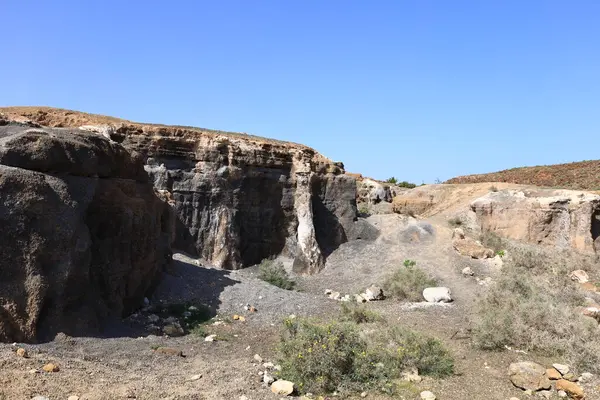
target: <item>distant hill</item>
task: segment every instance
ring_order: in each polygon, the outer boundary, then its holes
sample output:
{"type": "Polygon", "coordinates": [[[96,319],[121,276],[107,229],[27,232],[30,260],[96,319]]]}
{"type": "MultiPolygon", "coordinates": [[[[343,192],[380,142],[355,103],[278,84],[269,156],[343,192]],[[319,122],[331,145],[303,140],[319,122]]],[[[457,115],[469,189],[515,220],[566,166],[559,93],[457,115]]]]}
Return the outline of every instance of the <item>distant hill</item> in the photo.
{"type": "Polygon", "coordinates": [[[572,189],[600,191],[600,160],[593,160],[561,164],[543,166],[525,167],[515,168],[492,173],[461,176],[451,179],[445,182],[455,184],[491,182],[501,182],[539,186],[572,189]]]}

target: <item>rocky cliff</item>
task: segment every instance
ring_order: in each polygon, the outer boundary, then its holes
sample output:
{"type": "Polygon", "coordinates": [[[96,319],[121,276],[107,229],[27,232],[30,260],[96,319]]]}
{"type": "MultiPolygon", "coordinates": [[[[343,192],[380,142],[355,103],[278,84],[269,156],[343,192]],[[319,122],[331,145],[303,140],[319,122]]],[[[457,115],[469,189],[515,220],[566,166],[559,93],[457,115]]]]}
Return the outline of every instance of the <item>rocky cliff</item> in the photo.
{"type": "Polygon", "coordinates": [[[571,248],[584,252],[600,252],[600,196],[587,192],[581,192],[565,190],[524,189],[526,190],[507,190],[489,193],[477,199],[471,203],[471,208],[474,212],[482,231],[495,233],[506,238],[528,242],[534,244],[548,245],[559,248],[571,248]]]}
{"type": "Polygon", "coordinates": [[[356,184],[354,178],[345,174],[342,163],[335,163],[306,146],[246,135],[186,127],[140,124],[114,118],[49,108],[18,107],[0,110],[14,118],[57,127],[81,127],[107,137],[141,156],[145,169],[162,196],[168,199],[176,214],[176,236],[174,247],[199,256],[207,263],[228,269],[235,269],[258,263],[264,258],[283,253],[295,259],[295,271],[302,273],[314,273],[322,268],[325,257],[340,244],[357,236],[354,223],[356,216],[356,184]]]}
{"type": "Polygon", "coordinates": [[[0,341],[35,341],[48,339],[58,332],[70,334],[96,334],[105,319],[125,315],[139,307],[145,295],[156,282],[162,269],[170,260],[170,245],[173,221],[169,207],[157,197],[144,169],[141,157],[99,135],[75,129],[52,129],[10,122],[0,117],[0,247],[0,341]]]}

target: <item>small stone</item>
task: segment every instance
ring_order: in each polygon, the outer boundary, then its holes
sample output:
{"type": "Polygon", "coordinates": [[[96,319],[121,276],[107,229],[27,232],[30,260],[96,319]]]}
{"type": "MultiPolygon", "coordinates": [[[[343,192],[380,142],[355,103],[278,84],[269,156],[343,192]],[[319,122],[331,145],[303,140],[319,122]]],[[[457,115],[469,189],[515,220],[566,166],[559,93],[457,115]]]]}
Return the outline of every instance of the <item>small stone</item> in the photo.
{"type": "Polygon", "coordinates": [[[364,294],[355,294],[354,297],[356,302],[360,304],[364,303],[368,301],[365,297],[364,294]]]}
{"type": "Polygon", "coordinates": [[[263,367],[267,369],[272,369],[274,368],[274,364],[271,362],[266,362],[268,363],[263,363],[263,367]]]}
{"type": "Polygon", "coordinates": [[[347,294],[345,295],[339,299],[340,301],[345,302],[349,302],[351,298],[350,299],[350,295],[347,294]]]}
{"type": "Polygon", "coordinates": [[[45,364],[42,368],[44,371],[50,373],[55,372],[59,372],[60,370],[59,366],[55,364],[51,363],[45,364]]]}
{"type": "Polygon", "coordinates": [[[508,400],[519,400],[521,399],[514,397],[512,397],[508,400]]]}
{"type": "Polygon", "coordinates": [[[72,396],[69,396],[67,400],[79,400],[79,396],[75,395],[70,395],[72,396]]]}
{"type": "Polygon", "coordinates": [[[453,300],[451,296],[451,292],[449,288],[445,287],[428,287],[423,290],[423,296],[426,301],[431,303],[448,302],[452,302],[453,300]]]}
{"type": "Polygon", "coordinates": [[[546,376],[551,380],[557,380],[562,378],[562,376],[559,371],[558,371],[554,368],[550,368],[546,370],[546,376]]]}
{"type": "Polygon", "coordinates": [[[461,272],[463,276],[474,276],[474,272],[471,268],[467,266],[468,267],[463,268],[461,272]]]}
{"type": "Polygon", "coordinates": [[[239,397],[239,400],[249,400],[248,397],[247,397],[244,395],[243,395],[239,397]]]}
{"type": "Polygon", "coordinates": [[[165,347],[159,347],[155,349],[156,353],[168,355],[173,356],[183,357],[183,352],[180,350],[175,348],[165,347]]]}
{"type": "Polygon", "coordinates": [[[36,369],[33,369],[29,370],[30,375],[31,374],[35,374],[40,373],[40,371],[36,369]]]}
{"type": "Polygon", "coordinates": [[[187,380],[190,381],[194,381],[198,380],[202,378],[202,374],[197,374],[192,376],[187,380]]]}
{"type": "Polygon", "coordinates": [[[379,287],[374,285],[372,285],[366,289],[364,294],[363,296],[369,301],[371,301],[384,300],[385,298],[383,290],[379,287]]]}
{"type": "Polygon", "coordinates": [[[269,374],[265,372],[263,375],[263,382],[267,384],[268,385],[272,384],[275,380],[275,378],[269,374]]]}
{"type": "Polygon", "coordinates": [[[155,314],[150,314],[149,316],[148,314],[148,319],[151,323],[155,323],[159,321],[161,319],[155,314]]]}
{"type": "Polygon", "coordinates": [[[368,394],[366,393],[368,392],[363,392],[359,395],[363,398],[366,398],[368,394]]]}
{"type": "Polygon", "coordinates": [[[566,392],[563,390],[559,390],[557,393],[559,397],[564,398],[566,398],[568,396],[566,392]]]}
{"type": "Polygon", "coordinates": [[[328,297],[331,299],[338,300],[339,300],[341,296],[340,292],[334,291],[335,292],[331,292],[328,297]]]}
{"type": "Polygon", "coordinates": [[[271,386],[271,391],[276,394],[281,395],[291,395],[294,391],[294,383],[289,381],[283,380],[276,380],[271,386]]]}
{"type": "Polygon", "coordinates": [[[259,363],[263,363],[263,358],[259,356],[261,355],[255,354],[253,357],[255,361],[257,361],[259,363]]]}
{"type": "Polygon", "coordinates": [[[246,320],[247,319],[243,316],[239,316],[239,321],[241,322],[245,322],[246,320]]]}
{"type": "Polygon", "coordinates": [[[555,363],[551,365],[562,375],[568,374],[570,372],[570,368],[568,365],[555,363]]]}
{"type": "Polygon", "coordinates": [[[324,295],[329,295],[333,292],[332,291],[331,289],[326,289],[324,293],[326,294],[324,295]]]}
{"type": "Polygon", "coordinates": [[[422,381],[422,377],[419,376],[418,371],[416,368],[411,368],[413,369],[408,369],[402,372],[401,376],[404,381],[412,382],[416,382],[417,383],[422,381]]]}
{"type": "Polygon", "coordinates": [[[564,391],[571,398],[576,400],[580,400],[584,398],[584,393],[582,389],[577,384],[564,379],[556,381],[556,389],[564,391]]]}
{"type": "Polygon", "coordinates": [[[150,303],[149,299],[146,297],[145,296],[143,300],[144,306],[148,306],[150,303]]]}
{"type": "Polygon", "coordinates": [[[252,313],[256,312],[258,310],[253,306],[251,306],[248,311],[252,313]]]}
{"type": "Polygon", "coordinates": [[[534,391],[543,390],[547,390],[551,388],[551,383],[546,374],[546,369],[542,366],[533,362],[517,362],[509,365],[508,374],[513,385],[524,390],[530,390],[534,391]]]}
{"type": "Polygon", "coordinates": [[[183,329],[179,323],[173,323],[163,327],[163,333],[169,336],[174,337],[183,336],[185,333],[183,329]]]}
{"type": "Polygon", "coordinates": [[[420,393],[420,398],[423,400],[436,400],[436,396],[430,391],[424,391],[420,393]]]}
{"type": "Polygon", "coordinates": [[[585,283],[589,282],[589,277],[586,271],[579,269],[581,270],[577,270],[570,272],[569,277],[574,281],[576,281],[580,283],[585,283]]]}
{"type": "Polygon", "coordinates": [[[29,357],[27,351],[23,348],[18,348],[16,352],[17,356],[24,358],[28,358],[29,357]]]}
{"type": "Polygon", "coordinates": [[[588,372],[585,372],[581,374],[581,375],[578,379],[579,382],[587,382],[591,380],[592,380],[594,375],[588,372]]]}
{"type": "Polygon", "coordinates": [[[191,317],[192,313],[190,311],[187,311],[183,312],[182,316],[185,318],[187,318],[191,317]]]}
{"type": "Polygon", "coordinates": [[[30,400],[50,400],[49,398],[44,396],[39,396],[39,395],[34,397],[30,400]]]}
{"type": "Polygon", "coordinates": [[[236,314],[232,316],[233,320],[239,320],[240,318],[240,316],[236,314]]]}
{"type": "Polygon", "coordinates": [[[213,334],[206,336],[204,340],[206,342],[214,342],[216,339],[217,335],[216,334],[213,334]]]}
{"type": "Polygon", "coordinates": [[[452,235],[452,239],[458,239],[460,240],[465,239],[465,234],[463,229],[461,228],[455,228],[453,231],[452,235]]]}

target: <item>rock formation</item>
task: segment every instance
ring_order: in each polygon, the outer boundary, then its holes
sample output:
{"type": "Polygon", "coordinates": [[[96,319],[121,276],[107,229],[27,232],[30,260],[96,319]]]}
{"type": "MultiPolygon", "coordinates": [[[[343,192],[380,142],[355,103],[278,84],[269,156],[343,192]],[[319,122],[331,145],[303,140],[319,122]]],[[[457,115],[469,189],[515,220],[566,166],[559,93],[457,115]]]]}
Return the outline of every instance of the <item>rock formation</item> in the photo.
{"type": "Polygon", "coordinates": [[[23,107],[0,109],[11,117],[51,126],[82,127],[121,144],[124,148],[136,153],[145,161],[145,169],[161,195],[169,201],[176,213],[176,235],[174,247],[199,256],[206,262],[227,269],[235,269],[259,263],[264,258],[282,253],[295,258],[295,271],[303,273],[315,273],[323,267],[324,258],[342,243],[361,235],[359,227],[355,225],[356,213],[356,182],[354,177],[346,175],[342,164],[333,162],[306,146],[247,135],[185,127],[139,124],[113,118],[49,108],[34,108],[23,107]]]}
{"type": "Polygon", "coordinates": [[[483,232],[492,232],[509,239],[519,240],[535,244],[549,245],[561,248],[571,248],[585,252],[600,251],[600,196],[587,192],[581,192],[565,190],[543,190],[507,190],[496,192],[491,192],[477,199],[471,203],[471,208],[475,213],[481,228],[483,232]]]}
{"type": "Polygon", "coordinates": [[[49,339],[58,332],[70,334],[95,334],[106,318],[125,315],[139,307],[145,295],[156,282],[163,267],[170,259],[170,234],[172,222],[168,205],[158,198],[143,168],[142,158],[100,135],[72,129],[52,129],[8,122],[0,118],[0,239],[0,341],[33,341],[49,339]]]}

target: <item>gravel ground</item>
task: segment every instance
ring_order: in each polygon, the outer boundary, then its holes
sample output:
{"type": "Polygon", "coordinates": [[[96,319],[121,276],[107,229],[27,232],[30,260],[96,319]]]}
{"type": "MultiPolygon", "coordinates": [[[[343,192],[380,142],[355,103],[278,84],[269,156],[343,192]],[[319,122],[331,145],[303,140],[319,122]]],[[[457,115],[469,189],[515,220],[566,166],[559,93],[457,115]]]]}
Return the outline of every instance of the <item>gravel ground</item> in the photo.
{"type": "MultiPolygon", "coordinates": [[[[240,271],[226,271],[197,265],[196,261],[183,254],[175,254],[173,265],[151,299],[150,308],[125,321],[116,321],[102,338],[73,338],[60,335],[52,342],[36,345],[0,345],[0,400],[30,399],[37,395],[47,396],[51,400],[66,399],[72,394],[84,399],[208,399],[238,400],[242,395],[251,400],[280,398],[263,385],[258,374],[260,367],[252,357],[258,353],[266,361],[274,361],[280,320],[290,314],[316,316],[325,319],[339,313],[339,303],[324,296],[326,288],[353,295],[373,284],[380,284],[406,259],[416,260],[418,266],[437,278],[441,284],[451,288],[455,302],[447,306],[423,306],[419,304],[403,304],[390,299],[368,303],[369,307],[381,313],[389,323],[405,326],[439,338],[451,349],[456,359],[456,375],[442,380],[426,379],[415,387],[416,391],[431,390],[442,400],[507,400],[513,396],[524,399],[523,392],[512,387],[505,373],[510,362],[537,358],[513,352],[482,352],[472,347],[467,330],[474,303],[486,289],[470,277],[463,277],[459,271],[465,266],[470,265],[479,277],[494,276],[498,269],[488,264],[459,257],[451,248],[450,230],[442,222],[433,224],[395,215],[374,215],[367,220],[382,231],[376,241],[359,240],[341,245],[328,259],[326,267],[320,274],[308,277],[296,277],[299,291],[285,291],[257,279],[256,267],[240,271]],[[209,306],[214,320],[225,321],[217,325],[207,325],[205,334],[217,334],[221,340],[205,343],[204,335],[190,334],[180,337],[154,336],[148,329],[149,319],[157,305],[185,303],[209,306]],[[31,373],[32,369],[40,369],[46,362],[55,362],[61,369],[55,373],[31,373]],[[160,354],[153,350],[158,346],[168,346],[182,351],[185,357],[160,354]],[[31,358],[19,358],[14,352],[21,346],[27,349],[31,358]],[[258,310],[252,313],[243,308],[248,303],[258,310]],[[243,316],[246,321],[232,320],[234,313],[243,316]],[[200,379],[190,380],[194,375],[202,375],[200,379]]],[[[589,399],[599,398],[596,381],[584,386],[589,399]]],[[[376,393],[368,393],[368,399],[389,399],[376,393]]],[[[291,260],[283,260],[289,268],[291,260]]]]}

